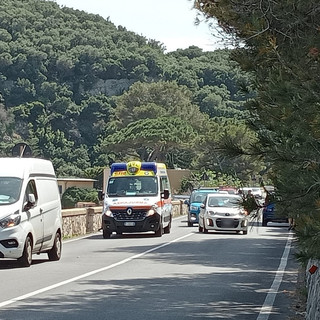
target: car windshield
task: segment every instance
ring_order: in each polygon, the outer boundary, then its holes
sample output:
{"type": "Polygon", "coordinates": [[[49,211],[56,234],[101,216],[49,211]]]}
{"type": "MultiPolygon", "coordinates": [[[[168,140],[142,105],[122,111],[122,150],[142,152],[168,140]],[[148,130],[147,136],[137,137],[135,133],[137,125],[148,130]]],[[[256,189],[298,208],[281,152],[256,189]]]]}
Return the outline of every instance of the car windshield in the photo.
{"type": "Polygon", "coordinates": [[[239,197],[230,197],[220,196],[218,197],[209,197],[208,202],[208,206],[211,207],[219,207],[238,208],[240,205],[241,198],[239,197]]]}
{"type": "Polygon", "coordinates": [[[190,197],[190,203],[202,203],[205,199],[208,193],[213,193],[218,191],[215,190],[196,190],[198,191],[193,191],[190,197]]]}
{"type": "Polygon", "coordinates": [[[128,176],[122,176],[120,177],[111,177],[108,182],[107,190],[107,194],[109,197],[132,196],[156,196],[158,193],[158,189],[157,178],[152,176],[134,176],[136,177],[128,176]]]}
{"type": "Polygon", "coordinates": [[[18,178],[12,177],[0,177],[0,205],[4,205],[9,204],[16,202],[19,198],[22,184],[22,180],[18,178]]]}

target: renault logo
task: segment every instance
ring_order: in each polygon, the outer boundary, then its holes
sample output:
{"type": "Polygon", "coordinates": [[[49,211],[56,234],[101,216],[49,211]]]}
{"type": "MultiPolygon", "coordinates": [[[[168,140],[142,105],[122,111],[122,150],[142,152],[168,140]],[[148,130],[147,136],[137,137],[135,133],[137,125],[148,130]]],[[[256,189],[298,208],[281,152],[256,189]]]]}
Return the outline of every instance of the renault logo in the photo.
{"type": "Polygon", "coordinates": [[[129,216],[133,213],[133,212],[132,208],[127,208],[127,211],[126,211],[129,216]]]}

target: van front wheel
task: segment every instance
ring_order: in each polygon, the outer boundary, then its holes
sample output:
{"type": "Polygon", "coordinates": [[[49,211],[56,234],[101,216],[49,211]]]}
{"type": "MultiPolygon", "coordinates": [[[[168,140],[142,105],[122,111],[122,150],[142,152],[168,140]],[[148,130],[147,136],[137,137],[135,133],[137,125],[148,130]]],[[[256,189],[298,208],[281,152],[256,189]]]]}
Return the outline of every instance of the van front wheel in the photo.
{"type": "Polygon", "coordinates": [[[52,249],[47,253],[50,261],[56,261],[60,260],[61,256],[61,249],[62,247],[61,236],[59,232],[57,232],[55,236],[55,238],[54,243],[52,249]]]}
{"type": "Polygon", "coordinates": [[[30,267],[30,266],[32,262],[32,241],[30,237],[31,236],[27,236],[24,247],[23,253],[21,257],[19,258],[18,259],[18,263],[23,267],[30,267]]]}

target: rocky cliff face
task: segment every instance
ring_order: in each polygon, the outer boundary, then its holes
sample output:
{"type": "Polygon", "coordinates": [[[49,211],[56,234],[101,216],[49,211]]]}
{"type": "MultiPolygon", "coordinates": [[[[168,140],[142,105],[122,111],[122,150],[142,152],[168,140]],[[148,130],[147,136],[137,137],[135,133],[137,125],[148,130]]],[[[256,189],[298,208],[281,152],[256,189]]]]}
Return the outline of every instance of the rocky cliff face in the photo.
{"type": "Polygon", "coordinates": [[[90,94],[94,95],[103,94],[108,95],[106,96],[120,95],[122,94],[124,90],[128,90],[128,88],[137,80],[119,79],[109,79],[107,80],[100,80],[95,84],[94,89],[90,90],[90,94]]]}

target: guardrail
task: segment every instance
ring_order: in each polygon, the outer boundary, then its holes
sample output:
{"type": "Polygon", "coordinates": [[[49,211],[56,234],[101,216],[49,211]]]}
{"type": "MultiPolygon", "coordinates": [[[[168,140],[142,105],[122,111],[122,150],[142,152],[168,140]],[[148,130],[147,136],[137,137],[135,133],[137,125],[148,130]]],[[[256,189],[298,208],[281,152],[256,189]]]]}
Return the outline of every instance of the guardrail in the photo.
{"type": "MultiPolygon", "coordinates": [[[[98,206],[94,207],[77,208],[69,209],[62,209],[63,225],[63,238],[70,238],[84,235],[96,232],[101,228],[102,206],[98,206]]],[[[172,201],[173,209],[173,215],[174,217],[187,214],[187,207],[182,200],[176,200],[172,201]]]]}

